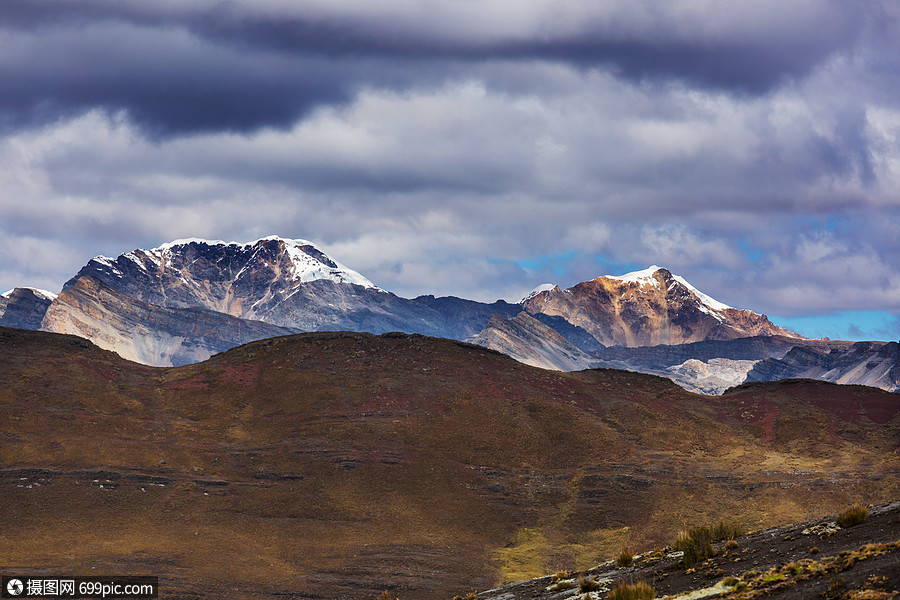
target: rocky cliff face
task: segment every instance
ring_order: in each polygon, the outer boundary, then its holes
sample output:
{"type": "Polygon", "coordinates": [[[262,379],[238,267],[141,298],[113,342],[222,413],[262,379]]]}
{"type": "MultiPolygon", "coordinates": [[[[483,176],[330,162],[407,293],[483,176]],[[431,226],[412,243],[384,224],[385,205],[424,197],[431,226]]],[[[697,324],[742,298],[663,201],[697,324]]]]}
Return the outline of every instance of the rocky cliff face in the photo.
{"type": "Polygon", "coordinates": [[[770,381],[791,378],[803,378],[816,379],[844,384],[857,384],[870,386],[893,392],[900,392],[900,345],[896,342],[885,343],[879,342],[860,342],[851,345],[827,350],[811,347],[796,347],[791,350],[781,359],[769,359],[761,361],[748,373],[747,381],[770,381]]]}
{"type": "Polygon", "coordinates": [[[585,369],[597,365],[597,360],[585,353],[553,329],[523,311],[512,319],[506,319],[498,315],[494,315],[485,329],[466,341],[502,352],[523,363],[547,369],[570,371],[585,369]]]}
{"type": "Polygon", "coordinates": [[[727,306],[705,295],[680,277],[665,269],[653,266],[645,270],[618,277],[599,277],[564,290],[557,287],[535,293],[522,302],[528,312],[562,317],[574,325],[581,327],[606,346],[621,345],[632,347],[681,344],[706,340],[725,340],[758,335],[781,335],[798,338],[796,334],[776,326],[763,315],[727,306]]]}
{"type": "Polygon", "coordinates": [[[34,330],[38,329],[45,314],[52,301],[56,298],[56,294],[33,288],[16,288],[0,296],[0,326],[34,330]]]}
{"type": "Polygon", "coordinates": [[[49,306],[41,323],[41,329],[52,332],[72,334],[91,340],[101,348],[114,351],[124,358],[149,365],[160,366],[180,365],[202,361],[217,353],[250,341],[291,333],[296,331],[265,323],[243,319],[201,308],[166,308],[143,302],[117,292],[97,279],[87,276],[81,276],[68,283],[66,288],[49,306]]]}

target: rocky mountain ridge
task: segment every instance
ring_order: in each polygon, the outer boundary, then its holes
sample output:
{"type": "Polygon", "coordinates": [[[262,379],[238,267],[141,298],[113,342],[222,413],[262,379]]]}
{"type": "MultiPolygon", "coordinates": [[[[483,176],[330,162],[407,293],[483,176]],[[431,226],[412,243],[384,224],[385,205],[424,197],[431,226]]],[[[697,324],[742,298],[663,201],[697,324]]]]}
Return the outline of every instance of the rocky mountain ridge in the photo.
{"type": "Polygon", "coordinates": [[[796,378],[818,379],[842,384],[849,383],[867,385],[893,392],[900,392],[900,345],[896,342],[858,342],[851,345],[827,349],[819,347],[798,346],[791,349],[781,358],[770,358],[758,362],[748,374],[747,381],[770,381],[775,379],[796,378]]]}
{"type": "Polygon", "coordinates": [[[113,258],[95,256],[67,283],[59,295],[21,288],[0,296],[0,324],[79,335],[132,360],[159,366],[194,363],[243,342],[300,331],[345,330],[378,333],[396,331],[467,340],[504,352],[530,365],[562,370],[600,367],[629,369],[668,377],[690,390],[714,394],[743,382],[752,370],[755,378],[794,376],[829,378],[834,381],[864,383],[894,390],[891,356],[878,363],[878,374],[868,373],[870,360],[836,376],[832,367],[811,370],[767,363],[756,369],[754,360],[781,360],[795,345],[829,349],[841,345],[806,339],[772,324],[766,316],[731,307],[708,296],[677,275],[657,266],[620,276],[602,276],[564,290],[549,284],[540,285],[517,305],[501,301],[490,304],[452,297],[419,296],[408,300],[379,288],[364,276],[333,259],[311,242],[270,236],[245,244],[194,239],[179,240],[148,250],[137,249],[113,258]],[[758,340],[755,347],[739,340],[758,340]]]}
{"type": "Polygon", "coordinates": [[[0,295],[0,326],[12,327],[35,330],[40,328],[42,319],[48,308],[57,295],[47,291],[34,288],[16,288],[0,295]]]}
{"type": "Polygon", "coordinates": [[[527,312],[563,317],[568,322],[583,328],[605,346],[635,346],[675,345],[707,340],[724,340],[761,335],[779,335],[802,339],[799,335],[772,324],[766,316],[742,309],[736,309],[717,301],[696,289],[681,277],[654,265],[647,269],[616,277],[605,275],[561,291],[558,286],[531,294],[522,303],[527,312]]]}
{"type": "Polygon", "coordinates": [[[311,242],[270,236],[247,244],[193,239],[175,241],[150,250],[133,250],[116,258],[94,257],[64,287],[40,321],[40,330],[81,335],[132,360],[162,366],[196,362],[243,342],[300,331],[341,330],[374,332],[404,331],[451,338],[465,338],[481,330],[493,314],[513,316],[520,307],[500,301],[490,304],[450,297],[422,296],[411,300],[380,289],[363,276],[328,256],[311,242]],[[198,311],[204,318],[198,319],[183,311],[198,311]]]}

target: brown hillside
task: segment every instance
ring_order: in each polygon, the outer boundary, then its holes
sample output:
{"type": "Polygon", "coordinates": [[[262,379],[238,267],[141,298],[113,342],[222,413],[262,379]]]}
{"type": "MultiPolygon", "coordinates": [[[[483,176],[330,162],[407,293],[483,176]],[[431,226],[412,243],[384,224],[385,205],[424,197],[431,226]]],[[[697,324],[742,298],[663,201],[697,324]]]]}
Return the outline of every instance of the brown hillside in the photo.
{"type": "Polygon", "coordinates": [[[664,379],[620,371],[553,372],[525,366],[503,355],[464,343],[405,334],[312,333],[250,343],[191,366],[156,369],[131,363],[71,336],[0,329],[0,529],[0,569],[30,569],[51,573],[160,574],[164,596],[373,598],[384,588],[405,599],[444,597],[564,568],[585,568],[616,554],[625,543],[639,550],[667,542],[686,524],[731,517],[750,527],[799,521],[858,501],[875,502],[898,497],[898,397],[875,389],[806,382],[747,385],[718,398],[692,395],[664,379]]]}

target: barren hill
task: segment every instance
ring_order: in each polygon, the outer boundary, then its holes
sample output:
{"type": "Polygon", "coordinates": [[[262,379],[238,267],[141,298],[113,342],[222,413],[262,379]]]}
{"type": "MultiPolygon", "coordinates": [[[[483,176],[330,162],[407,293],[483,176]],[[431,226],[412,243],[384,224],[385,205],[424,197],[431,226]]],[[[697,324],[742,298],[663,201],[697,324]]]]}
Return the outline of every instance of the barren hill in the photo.
{"type": "Polygon", "coordinates": [[[129,362],[72,336],[0,328],[0,529],[0,567],[64,572],[160,573],[164,595],[260,598],[282,597],[373,598],[385,588],[406,600],[442,597],[548,573],[558,567],[587,568],[617,554],[625,543],[640,551],[668,542],[684,525],[731,516],[750,528],[799,521],[857,502],[886,501],[899,495],[900,409],[895,396],[872,388],[802,381],[744,386],[716,399],[694,395],[661,378],[619,371],[552,372],[526,366],[496,352],[450,340],[403,334],[315,333],[281,337],[240,346],[204,362],[178,368],[154,368],[129,362]]]}

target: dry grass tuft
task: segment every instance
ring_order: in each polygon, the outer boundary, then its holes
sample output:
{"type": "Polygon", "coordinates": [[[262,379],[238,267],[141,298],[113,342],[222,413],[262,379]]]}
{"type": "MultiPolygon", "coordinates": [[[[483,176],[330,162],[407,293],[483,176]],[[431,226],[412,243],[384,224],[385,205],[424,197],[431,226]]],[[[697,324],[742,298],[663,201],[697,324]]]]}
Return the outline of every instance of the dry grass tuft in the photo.
{"type": "Polygon", "coordinates": [[[656,590],[650,585],[644,582],[632,583],[619,582],[606,598],[609,600],[653,600],[656,596],[656,590]]]}
{"type": "Polygon", "coordinates": [[[866,507],[858,504],[848,508],[839,514],[836,520],[837,523],[840,527],[845,528],[859,524],[866,520],[868,516],[868,511],[866,507]]]}
{"type": "MultiPolygon", "coordinates": [[[[716,555],[711,543],[727,540],[733,540],[736,536],[744,535],[744,530],[737,524],[727,524],[721,520],[718,525],[711,527],[694,527],[687,531],[681,531],[673,547],[685,553],[682,560],[685,567],[707,559],[716,555]]],[[[736,546],[736,541],[732,548],[736,546]]]]}
{"type": "Polygon", "coordinates": [[[620,567],[627,567],[632,565],[634,560],[634,555],[632,551],[626,546],[622,551],[617,560],[617,565],[620,567]]]}
{"type": "Polygon", "coordinates": [[[583,593],[588,592],[596,591],[600,589],[599,583],[592,577],[581,575],[578,579],[578,583],[579,591],[583,593]]]}

